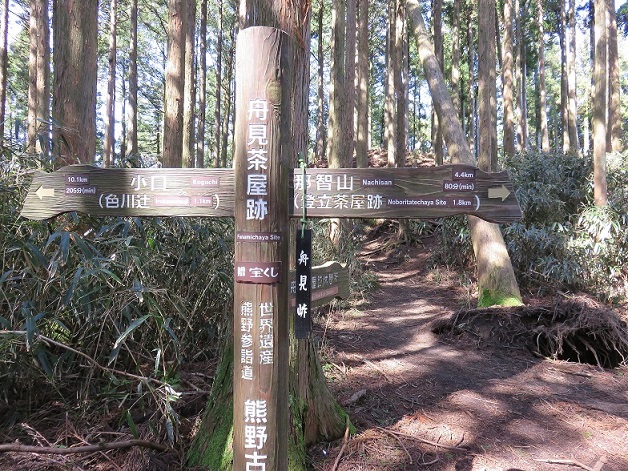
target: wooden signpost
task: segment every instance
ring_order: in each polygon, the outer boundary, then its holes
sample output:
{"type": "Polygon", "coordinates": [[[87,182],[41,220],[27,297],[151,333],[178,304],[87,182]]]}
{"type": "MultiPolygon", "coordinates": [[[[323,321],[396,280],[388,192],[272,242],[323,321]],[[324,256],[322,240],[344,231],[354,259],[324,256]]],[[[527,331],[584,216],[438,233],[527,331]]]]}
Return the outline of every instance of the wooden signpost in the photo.
{"type": "Polygon", "coordinates": [[[102,216],[180,216],[235,217],[233,469],[239,471],[271,471],[288,469],[288,381],[289,313],[293,314],[298,338],[309,335],[309,309],[349,295],[348,269],[334,261],[318,267],[307,267],[312,257],[305,249],[297,252],[297,271],[291,271],[289,265],[289,218],[302,217],[304,206],[309,218],[428,218],[471,213],[492,222],[507,223],[522,218],[507,172],[490,174],[469,166],[445,166],[433,168],[367,169],[307,169],[305,173],[290,168],[291,155],[289,39],[285,33],[269,27],[251,27],[239,32],[236,59],[236,108],[234,169],[106,169],[82,165],[65,167],[53,173],[36,172],[22,210],[22,216],[32,219],[46,219],[65,212],[76,211],[102,216]]]}

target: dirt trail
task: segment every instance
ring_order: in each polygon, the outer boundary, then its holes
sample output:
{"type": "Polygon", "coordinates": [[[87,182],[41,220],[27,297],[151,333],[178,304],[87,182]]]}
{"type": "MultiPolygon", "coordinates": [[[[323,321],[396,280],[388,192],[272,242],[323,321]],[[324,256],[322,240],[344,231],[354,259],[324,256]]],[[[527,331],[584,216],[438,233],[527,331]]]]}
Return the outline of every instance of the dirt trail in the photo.
{"type": "MultiPolygon", "coordinates": [[[[378,247],[379,241],[365,248],[362,259],[380,280],[380,289],[372,294],[370,304],[345,312],[336,312],[319,326],[316,334],[321,337],[330,385],[359,431],[346,442],[336,470],[551,470],[594,469],[598,471],[628,470],[628,368],[603,370],[594,366],[538,358],[523,349],[480,347],[467,339],[447,339],[431,332],[434,327],[465,306],[469,296],[458,275],[430,268],[428,248],[416,248],[402,257],[368,252],[378,247]]],[[[330,446],[318,446],[310,451],[312,467],[317,470],[333,470],[342,444],[336,443],[330,446]]]]}

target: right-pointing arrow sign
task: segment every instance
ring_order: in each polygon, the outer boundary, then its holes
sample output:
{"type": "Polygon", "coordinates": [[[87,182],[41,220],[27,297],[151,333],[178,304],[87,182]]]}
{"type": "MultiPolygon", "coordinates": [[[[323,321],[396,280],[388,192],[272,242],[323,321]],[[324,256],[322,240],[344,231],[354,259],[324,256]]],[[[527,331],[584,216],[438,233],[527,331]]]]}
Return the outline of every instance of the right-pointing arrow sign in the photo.
{"type": "Polygon", "coordinates": [[[491,199],[501,198],[502,202],[503,201],[510,195],[510,191],[509,190],[505,185],[501,185],[501,186],[488,189],[488,198],[491,199]]]}

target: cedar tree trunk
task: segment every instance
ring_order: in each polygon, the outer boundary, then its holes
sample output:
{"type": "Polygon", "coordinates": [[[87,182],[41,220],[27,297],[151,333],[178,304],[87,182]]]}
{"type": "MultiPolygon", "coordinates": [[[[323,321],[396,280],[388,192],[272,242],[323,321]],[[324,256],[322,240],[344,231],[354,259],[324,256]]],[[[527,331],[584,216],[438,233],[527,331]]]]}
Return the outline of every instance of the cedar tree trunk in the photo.
{"type": "MultiPolygon", "coordinates": [[[[510,259],[502,236],[498,226],[469,215],[470,230],[478,266],[479,306],[486,306],[495,304],[504,305],[521,305],[521,297],[510,259]]],[[[422,16],[420,6],[417,0],[407,0],[408,15],[412,20],[420,58],[427,78],[435,108],[440,117],[444,139],[453,163],[475,164],[456,113],[438,62],[434,54],[429,35],[422,16]]]]}

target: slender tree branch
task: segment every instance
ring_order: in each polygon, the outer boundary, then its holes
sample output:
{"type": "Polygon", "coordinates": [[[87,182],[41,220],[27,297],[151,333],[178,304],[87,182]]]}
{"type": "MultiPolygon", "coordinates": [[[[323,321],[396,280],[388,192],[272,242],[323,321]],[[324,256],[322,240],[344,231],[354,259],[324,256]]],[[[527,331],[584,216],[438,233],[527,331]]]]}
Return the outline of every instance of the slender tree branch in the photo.
{"type": "MultiPolygon", "coordinates": [[[[44,342],[49,343],[74,353],[84,358],[94,366],[104,371],[124,376],[141,381],[150,382],[163,386],[167,384],[154,378],[143,376],[141,376],[104,366],[88,355],[67,345],[63,344],[41,334],[35,333],[34,336],[44,342]]],[[[23,336],[28,333],[25,331],[11,331],[1,330],[0,335],[12,335],[23,336]]]]}
{"type": "Polygon", "coordinates": [[[414,440],[430,445],[448,450],[455,451],[469,451],[467,448],[456,446],[447,445],[439,443],[422,438],[406,434],[388,429],[377,427],[377,429],[389,434],[394,435],[405,438],[414,440]]]}
{"type": "Polygon", "coordinates": [[[348,414],[346,417],[346,427],[342,444],[340,451],[336,459],[332,468],[332,471],[336,471],[337,470],[343,455],[348,442],[349,433],[350,429],[350,422],[348,414]]]}
{"type": "Polygon", "coordinates": [[[534,459],[534,461],[539,462],[551,464],[559,464],[563,465],[574,466],[584,469],[588,471],[592,471],[592,468],[578,461],[571,460],[553,459],[534,459]]]}
{"type": "Polygon", "coordinates": [[[78,453],[91,453],[109,450],[133,447],[133,446],[148,448],[162,452],[168,451],[170,448],[164,445],[144,440],[135,439],[131,440],[116,442],[102,443],[91,445],[71,447],[67,448],[49,447],[32,446],[13,443],[7,444],[0,444],[0,453],[9,452],[28,453],[64,455],[78,453]]]}

